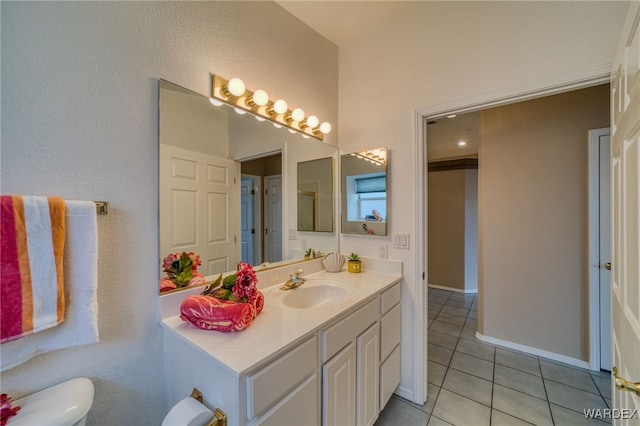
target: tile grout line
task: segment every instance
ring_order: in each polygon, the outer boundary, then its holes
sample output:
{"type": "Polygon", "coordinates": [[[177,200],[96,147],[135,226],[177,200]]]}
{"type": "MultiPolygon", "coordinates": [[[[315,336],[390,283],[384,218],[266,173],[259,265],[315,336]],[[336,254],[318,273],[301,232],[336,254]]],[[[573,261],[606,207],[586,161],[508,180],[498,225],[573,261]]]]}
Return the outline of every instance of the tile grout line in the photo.
{"type": "Polygon", "coordinates": [[[539,357],[537,357],[538,365],[540,372],[543,386],[548,407],[550,416],[551,416],[552,424],[555,426],[555,420],[552,409],[551,408],[551,403],[549,399],[549,395],[548,394],[544,376],[543,373],[539,357]]]}

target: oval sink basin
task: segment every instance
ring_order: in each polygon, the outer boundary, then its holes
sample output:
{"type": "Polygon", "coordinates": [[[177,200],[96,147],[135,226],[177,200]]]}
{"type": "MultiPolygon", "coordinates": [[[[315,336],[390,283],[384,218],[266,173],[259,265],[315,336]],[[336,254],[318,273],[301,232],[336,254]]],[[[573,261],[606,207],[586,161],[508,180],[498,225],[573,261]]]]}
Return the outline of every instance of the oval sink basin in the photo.
{"type": "Polygon", "coordinates": [[[300,287],[287,291],[290,294],[285,295],[282,300],[283,304],[289,307],[301,309],[305,309],[323,306],[342,301],[348,294],[347,290],[339,286],[328,284],[323,284],[308,286],[305,284],[300,287]]]}

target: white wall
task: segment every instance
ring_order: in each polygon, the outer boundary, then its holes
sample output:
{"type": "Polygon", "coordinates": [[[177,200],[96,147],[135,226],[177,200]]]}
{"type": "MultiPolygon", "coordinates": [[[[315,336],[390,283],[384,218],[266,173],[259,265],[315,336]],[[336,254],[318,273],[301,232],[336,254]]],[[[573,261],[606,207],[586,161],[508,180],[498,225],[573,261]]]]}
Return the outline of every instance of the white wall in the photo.
{"type": "Polygon", "coordinates": [[[249,89],[261,88],[334,124],[334,130],[325,141],[337,146],[337,48],[271,2],[207,2],[181,3],[147,2],[1,2],[2,21],[2,102],[1,193],[9,194],[58,195],[69,199],[106,200],[110,203],[109,215],[99,218],[99,317],[100,343],[46,354],[2,374],[2,390],[17,397],[81,374],[91,378],[96,385],[95,404],[89,415],[89,424],[158,425],[166,412],[163,396],[162,332],[157,322],[158,302],[158,79],[163,78],[205,95],[210,93],[210,73],[243,78],[249,89]]]}
{"type": "Polygon", "coordinates": [[[413,366],[421,361],[412,359],[414,336],[414,293],[421,284],[416,272],[416,224],[414,136],[416,132],[415,114],[416,110],[498,91],[607,64],[612,61],[619,32],[628,4],[611,2],[424,2],[409,15],[340,49],[340,149],[345,152],[380,146],[390,147],[390,207],[387,237],[343,235],[340,242],[342,252],[358,251],[361,255],[376,257],[378,244],[389,244],[389,258],[404,261],[402,360],[402,390],[409,398],[416,378],[413,366]],[[411,249],[407,251],[393,248],[393,234],[407,231],[410,235],[411,249]]]}

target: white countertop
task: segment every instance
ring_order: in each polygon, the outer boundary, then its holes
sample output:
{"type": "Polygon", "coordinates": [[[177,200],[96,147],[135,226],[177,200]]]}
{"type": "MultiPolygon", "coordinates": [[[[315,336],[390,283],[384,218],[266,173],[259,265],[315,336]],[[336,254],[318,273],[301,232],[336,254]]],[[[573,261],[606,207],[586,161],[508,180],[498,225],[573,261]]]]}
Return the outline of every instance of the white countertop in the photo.
{"type": "Polygon", "coordinates": [[[161,322],[166,329],[197,349],[212,357],[214,361],[239,376],[252,370],[268,358],[284,350],[290,345],[310,335],[351,308],[373,298],[376,294],[402,280],[401,266],[394,271],[380,271],[365,269],[360,273],[349,273],[345,271],[334,273],[323,271],[305,275],[307,281],[300,289],[330,280],[347,289],[348,295],[343,299],[326,306],[304,309],[292,308],[284,305],[281,299],[288,294],[297,290],[279,291],[280,283],[265,288],[258,286],[265,296],[264,310],[253,321],[249,327],[239,332],[220,332],[200,329],[180,319],[179,308],[175,310],[177,299],[182,300],[191,294],[199,294],[202,289],[171,294],[163,297],[171,296],[172,302],[168,297],[166,300],[171,308],[162,307],[164,313],[161,322]]]}

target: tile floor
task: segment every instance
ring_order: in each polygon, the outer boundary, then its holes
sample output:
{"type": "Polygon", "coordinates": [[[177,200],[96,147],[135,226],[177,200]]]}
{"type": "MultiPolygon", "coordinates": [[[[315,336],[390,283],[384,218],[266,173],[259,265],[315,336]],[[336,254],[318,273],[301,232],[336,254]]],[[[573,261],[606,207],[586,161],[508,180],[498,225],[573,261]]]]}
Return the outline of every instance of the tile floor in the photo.
{"type": "Polygon", "coordinates": [[[465,294],[429,288],[428,377],[428,400],[422,407],[394,395],[381,413],[375,426],[422,426],[453,425],[457,426],[506,425],[548,425],[563,426],[608,424],[599,420],[585,419],[583,409],[609,408],[611,389],[609,373],[594,372],[482,342],[475,338],[477,326],[477,304],[475,295],[465,294]]]}

